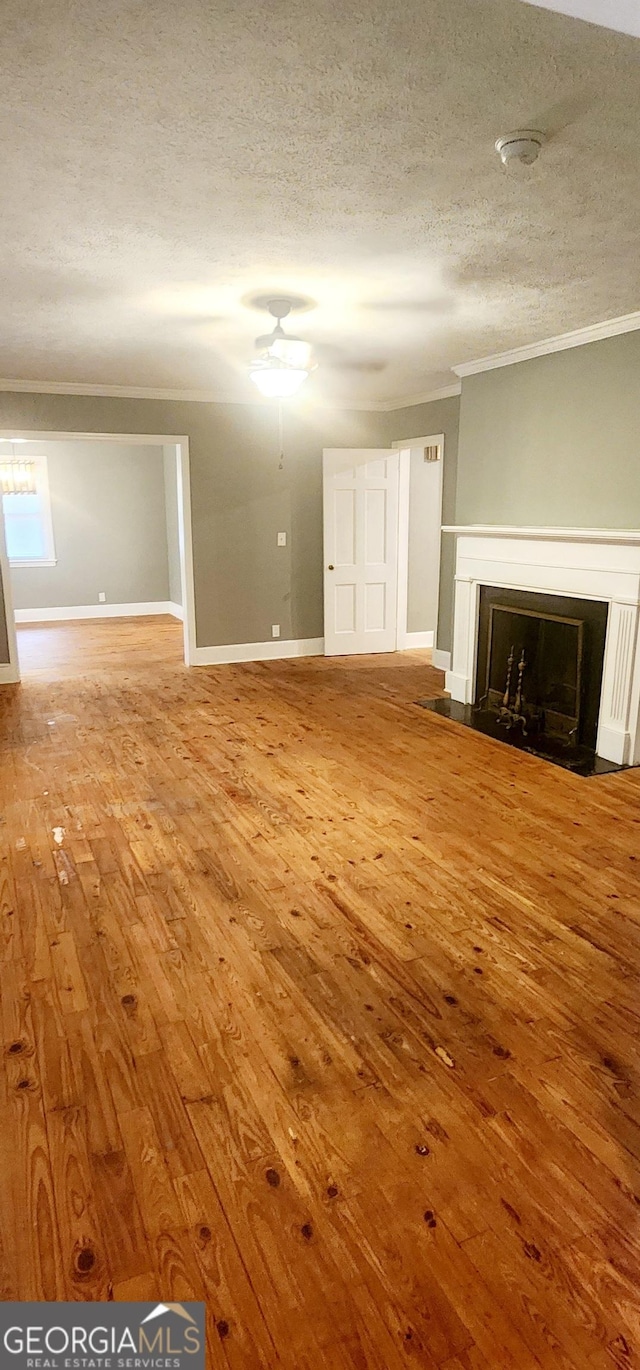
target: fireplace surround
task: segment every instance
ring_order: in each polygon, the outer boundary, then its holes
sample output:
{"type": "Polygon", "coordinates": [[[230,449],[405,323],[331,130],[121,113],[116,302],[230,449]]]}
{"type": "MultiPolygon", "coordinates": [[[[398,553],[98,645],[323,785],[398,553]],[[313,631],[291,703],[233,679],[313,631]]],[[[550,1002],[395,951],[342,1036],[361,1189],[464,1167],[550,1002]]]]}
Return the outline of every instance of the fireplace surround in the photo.
{"type": "MultiPolygon", "coordinates": [[[[617,765],[640,764],[640,530],[603,530],[474,526],[449,526],[442,530],[457,537],[452,665],[446,676],[446,687],[454,700],[464,704],[478,704],[485,686],[478,680],[481,604],[490,586],[508,603],[503,591],[524,592],[546,597],[552,620],[554,604],[560,609],[557,619],[582,621],[577,601],[589,601],[602,607],[604,646],[596,696],[592,706],[595,749],[598,756],[617,765]],[[576,613],[570,613],[571,601],[576,602],[576,613]]],[[[571,692],[571,681],[566,681],[567,699],[571,692]]]]}

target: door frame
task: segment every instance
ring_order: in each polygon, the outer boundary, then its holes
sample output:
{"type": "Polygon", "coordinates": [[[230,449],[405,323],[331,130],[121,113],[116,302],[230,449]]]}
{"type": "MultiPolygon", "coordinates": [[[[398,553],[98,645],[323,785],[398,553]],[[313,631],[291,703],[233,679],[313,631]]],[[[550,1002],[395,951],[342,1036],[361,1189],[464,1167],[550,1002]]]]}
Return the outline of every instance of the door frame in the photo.
{"type": "MultiPolygon", "coordinates": [[[[176,447],[176,465],[179,551],[183,618],[184,661],[187,666],[194,665],[196,648],[195,603],[192,532],[189,439],[186,435],[128,434],[108,432],[53,431],[12,427],[0,429],[0,441],[21,438],[33,442],[61,441],[106,442],[143,446],[176,447]]],[[[20,677],[9,561],[6,552],[4,521],[0,506],[0,564],[2,572],[10,660],[8,665],[0,665],[0,684],[17,683],[20,677]]]]}
{"type": "Polygon", "coordinates": [[[5,528],[4,517],[2,510],[2,499],[0,495],[0,568],[4,600],[4,609],[9,655],[9,663],[0,663],[0,685],[17,683],[20,679],[12,590],[10,579],[10,568],[6,548],[5,528]]]}
{"type": "MultiPolygon", "coordinates": [[[[407,624],[408,614],[408,587],[411,451],[437,445],[440,449],[438,499],[439,509],[438,526],[441,530],[442,520],[443,480],[445,437],[443,433],[392,441],[390,446],[377,449],[381,452],[398,452],[398,523],[397,556],[396,651],[434,647],[437,624],[433,630],[421,632],[408,632],[407,624]]],[[[438,541],[438,591],[440,582],[441,535],[440,531],[438,541]]],[[[348,448],[332,449],[322,451],[333,450],[352,450],[348,448]]]]}

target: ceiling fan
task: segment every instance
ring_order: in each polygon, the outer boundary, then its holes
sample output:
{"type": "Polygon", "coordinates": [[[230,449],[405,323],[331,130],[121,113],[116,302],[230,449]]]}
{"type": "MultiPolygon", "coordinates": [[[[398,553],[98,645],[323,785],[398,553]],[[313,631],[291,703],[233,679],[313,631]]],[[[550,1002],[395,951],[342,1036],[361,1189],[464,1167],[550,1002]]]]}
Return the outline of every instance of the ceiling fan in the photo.
{"type": "Polygon", "coordinates": [[[378,357],[352,358],[335,344],[319,343],[312,351],[311,344],[284,332],[282,322],[297,304],[281,296],[265,301],[264,305],[277,322],[272,332],[258,337],[254,342],[259,354],[249,366],[249,376],[264,396],[281,399],[290,397],[298,391],[311,372],[321,363],[324,367],[345,372],[373,374],[386,369],[387,361],[378,357]]]}
{"type": "Polygon", "coordinates": [[[315,366],[312,360],[310,344],[296,337],[286,334],[282,326],[282,320],[288,316],[292,307],[291,302],[284,298],[274,298],[266,305],[276,323],[271,333],[256,338],[256,346],[260,353],[249,366],[249,377],[264,397],[283,399],[296,394],[315,366]]]}

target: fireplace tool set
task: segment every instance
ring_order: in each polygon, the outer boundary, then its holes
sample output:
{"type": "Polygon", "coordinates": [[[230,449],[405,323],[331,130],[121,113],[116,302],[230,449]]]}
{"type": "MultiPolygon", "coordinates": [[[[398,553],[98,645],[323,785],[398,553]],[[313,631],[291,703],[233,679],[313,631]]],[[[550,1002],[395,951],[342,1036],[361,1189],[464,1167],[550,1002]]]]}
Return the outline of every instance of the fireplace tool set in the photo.
{"type": "Polygon", "coordinates": [[[517,667],[517,680],[514,693],[512,697],[512,682],[516,654],[514,645],[512,645],[507,665],[506,685],[498,715],[498,721],[504,725],[508,730],[521,724],[523,738],[529,734],[527,726],[529,719],[524,710],[523,681],[526,663],[525,651],[523,647],[517,667]]]}

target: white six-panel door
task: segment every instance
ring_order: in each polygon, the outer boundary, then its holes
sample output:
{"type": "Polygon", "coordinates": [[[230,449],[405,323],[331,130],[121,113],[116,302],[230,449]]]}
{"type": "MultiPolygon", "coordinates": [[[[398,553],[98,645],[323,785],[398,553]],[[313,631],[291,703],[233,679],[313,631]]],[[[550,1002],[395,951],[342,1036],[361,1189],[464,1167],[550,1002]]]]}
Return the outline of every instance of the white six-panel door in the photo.
{"type": "Polygon", "coordinates": [[[397,451],[382,449],[324,449],[324,558],[325,655],[389,652],[396,649],[397,616],[399,459],[397,451]]]}

